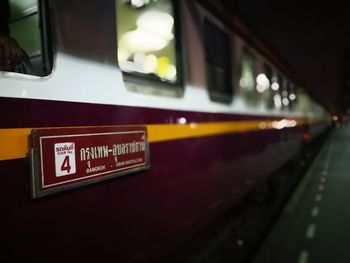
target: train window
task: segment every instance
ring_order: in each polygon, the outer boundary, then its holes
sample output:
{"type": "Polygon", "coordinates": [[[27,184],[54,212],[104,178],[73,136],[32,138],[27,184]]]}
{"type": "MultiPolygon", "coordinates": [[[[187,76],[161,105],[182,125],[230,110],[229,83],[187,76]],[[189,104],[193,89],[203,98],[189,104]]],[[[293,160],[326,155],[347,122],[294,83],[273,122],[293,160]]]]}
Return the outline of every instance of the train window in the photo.
{"type": "Polygon", "coordinates": [[[291,82],[289,82],[288,91],[289,94],[288,97],[290,104],[289,104],[291,109],[294,109],[296,105],[297,101],[297,98],[295,88],[295,84],[294,84],[291,82]]]}
{"type": "MultiPolygon", "coordinates": [[[[49,29],[48,20],[46,19],[47,13],[47,5],[46,1],[28,0],[9,0],[9,12],[7,12],[7,8],[3,8],[2,13],[1,11],[2,20],[8,20],[8,28],[5,32],[6,36],[17,42],[24,55],[20,62],[21,63],[11,63],[10,57],[6,61],[6,65],[1,69],[4,71],[8,71],[39,76],[45,76],[51,73],[52,63],[52,50],[48,43],[49,39],[49,29]],[[8,31],[10,35],[6,35],[8,31]]],[[[6,1],[1,1],[6,4],[6,1]]]]}
{"type": "Polygon", "coordinates": [[[204,38],[206,58],[206,68],[207,84],[210,97],[212,101],[227,103],[230,103],[232,99],[233,89],[231,83],[232,83],[231,76],[231,55],[230,42],[229,38],[226,33],[225,33],[211,22],[206,19],[204,23],[204,38]]]}
{"type": "Polygon", "coordinates": [[[263,101],[266,106],[266,108],[271,109],[275,108],[274,107],[274,103],[273,98],[274,93],[272,89],[271,90],[272,78],[272,69],[269,65],[265,63],[263,66],[263,74],[259,74],[257,78],[257,88],[258,92],[262,93],[262,95],[263,101]]]}
{"type": "Polygon", "coordinates": [[[246,49],[244,49],[240,63],[240,81],[241,93],[244,99],[247,103],[248,104],[252,105],[256,105],[257,101],[257,96],[255,84],[255,58],[252,53],[251,53],[246,49]]]}
{"type": "Polygon", "coordinates": [[[274,107],[277,109],[281,109],[282,107],[282,100],[280,92],[280,87],[282,79],[282,76],[280,75],[278,75],[278,78],[275,74],[270,81],[272,82],[271,87],[273,95],[273,99],[274,107]]]}
{"type": "Polygon", "coordinates": [[[180,61],[179,51],[176,47],[178,46],[179,39],[176,33],[175,9],[176,7],[174,2],[170,0],[160,0],[156,1],[146,0],[116,0],[117,24],[118,50],[118,63],[125,76],[131,73],[134,78],[138,76],[150,79],[159,80],[163,83],[178,83],[181,79],[179,75],[180,61]]]}
{"type": "Polygon", "coordinates": [[[290,102],[288,96],[289,95],[288,90],[288,85],[289,81],[281,76],[279,77],[281,78],[280,85],[280,90],[282,105],[282,109],[288,109],[289,107],[290,102]]]}

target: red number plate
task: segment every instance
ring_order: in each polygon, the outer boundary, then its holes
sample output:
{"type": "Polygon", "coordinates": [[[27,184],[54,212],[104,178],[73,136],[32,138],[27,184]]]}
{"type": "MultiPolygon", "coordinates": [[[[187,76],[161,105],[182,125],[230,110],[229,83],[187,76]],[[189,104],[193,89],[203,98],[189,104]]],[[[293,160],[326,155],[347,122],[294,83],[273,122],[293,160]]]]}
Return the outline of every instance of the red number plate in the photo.
{"type": "Polygon", "coordinates": [[[122,126],[118,127],[65,128],[45,129],[34,129],[32,132],[32,172],[33,196],[34,198],[111,178],[146,169],[150,167],[149,158],[149,147],[147,137],[147,131],[145,126],[122,126]]]}

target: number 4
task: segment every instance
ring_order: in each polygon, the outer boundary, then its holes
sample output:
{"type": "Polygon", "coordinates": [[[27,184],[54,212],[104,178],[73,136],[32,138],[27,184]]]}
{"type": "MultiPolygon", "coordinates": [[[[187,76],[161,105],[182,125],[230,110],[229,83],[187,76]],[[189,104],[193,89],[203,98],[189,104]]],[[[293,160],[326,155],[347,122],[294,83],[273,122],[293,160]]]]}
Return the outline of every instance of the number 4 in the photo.
{"type": "Polygon", "coordinates": [[[61,170],[62,172],[65,171],[69,174],[71,169],[70,163],[70,159],[68,154],[67,157],[66,155],[61,166],[61,170]]]}

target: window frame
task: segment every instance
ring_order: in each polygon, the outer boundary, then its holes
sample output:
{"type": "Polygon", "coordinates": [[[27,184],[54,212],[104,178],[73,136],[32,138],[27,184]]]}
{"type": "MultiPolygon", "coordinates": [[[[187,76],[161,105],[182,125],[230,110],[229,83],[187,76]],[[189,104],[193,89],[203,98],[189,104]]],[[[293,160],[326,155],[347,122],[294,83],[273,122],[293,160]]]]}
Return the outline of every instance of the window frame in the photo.
{"type": "Polygon", "coordinates": [[[38,0],[38,5],[39,25],[41,33],[41,41],[43,61],[43,70],[46,77],[52,74],[54,67],[55,58],[56,52],[55,53],[56,48],[54,38],[53,29],[52,25],[53,25],[52,17],[50,13],[51,8],[50,5],[50,1],[38,0]]]}

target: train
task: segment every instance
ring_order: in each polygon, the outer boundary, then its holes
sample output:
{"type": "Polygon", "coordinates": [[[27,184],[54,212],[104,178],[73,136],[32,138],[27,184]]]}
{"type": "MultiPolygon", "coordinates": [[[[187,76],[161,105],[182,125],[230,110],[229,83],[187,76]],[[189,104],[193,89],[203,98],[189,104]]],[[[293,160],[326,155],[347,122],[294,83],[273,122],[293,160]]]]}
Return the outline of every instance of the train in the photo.
{"type": "Polygon", "coordinates": [[[10,32],[30,58],[30,70],[23,72],[0,71],[0,106],[2,114],[0,125],[1,229],[2,243],[0,257],[3,262],[25,259],[43,262],[59,262],[73,260],[88,262],[164,262],[194,236],[223,214],[296,154],[306,142],[313,140],[331,125],[331,114],[309,94],[307,90],[283,61],[257,37],[236,17],[231,16],[220,1],[202,0],[193,1],[149,0],[60,1],[56,0],[11,0],[10,32]]]}

